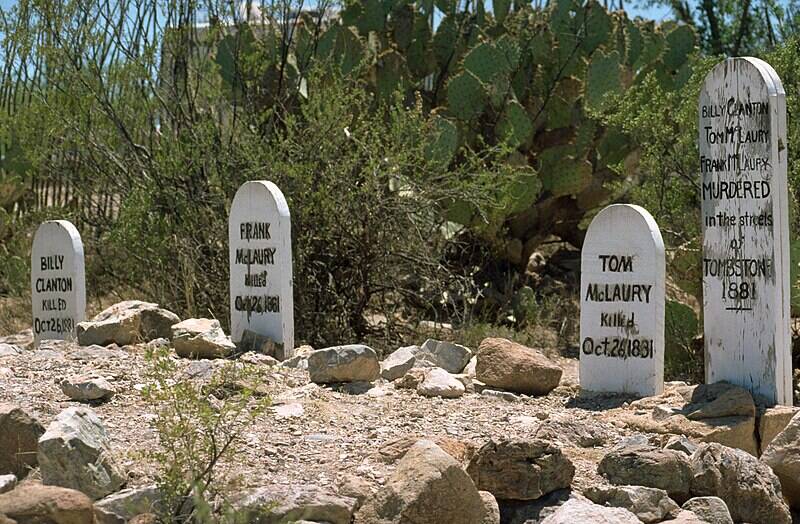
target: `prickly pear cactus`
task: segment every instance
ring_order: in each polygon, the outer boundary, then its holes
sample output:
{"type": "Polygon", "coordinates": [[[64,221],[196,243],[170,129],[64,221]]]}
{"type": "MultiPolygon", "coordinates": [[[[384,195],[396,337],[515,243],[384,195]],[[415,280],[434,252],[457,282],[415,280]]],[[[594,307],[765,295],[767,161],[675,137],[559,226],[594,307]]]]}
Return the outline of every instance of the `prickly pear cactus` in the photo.
{"type": "Polygon", "coordinates": [[[616,97],[652,73],[664,89],[677,89],[689,79],[691,55],[697,44],[692,28],[674,23],[661,24],[629,19],[624,12],[608,12],[598,1],[553,0],[544,8],[533,8],[530,3],[505,0],[469,3],[473,8],[466,12],[456,0],[429,0],[416,3],[408,0],[347,0],[339,24],[333,24],[320,47],[341,64],[342,72],[367,70],[367,81],[379,100],[388,98],[396,89],[421,95],[427,108],[435,114],[429,151],[445,169],[450,162],[459,162],[458,149],[503,144],[510,153],[495,172],[503,174],[497,185],[504,208],[490,215],[491,224],[479,223],[464,204],[454,201],[450,218],[472,227],[501,249],[512,241],[525,247],[512,261],[523,265],[540,240],[552,233],[571,236],[566,239],[580,245],[583,236],[577,226],[612,197],[613,180],[623,177],[621,166],[632,169],[636,156],[628,139],[602,125],[602,113],[614,108],[616,97]]]}

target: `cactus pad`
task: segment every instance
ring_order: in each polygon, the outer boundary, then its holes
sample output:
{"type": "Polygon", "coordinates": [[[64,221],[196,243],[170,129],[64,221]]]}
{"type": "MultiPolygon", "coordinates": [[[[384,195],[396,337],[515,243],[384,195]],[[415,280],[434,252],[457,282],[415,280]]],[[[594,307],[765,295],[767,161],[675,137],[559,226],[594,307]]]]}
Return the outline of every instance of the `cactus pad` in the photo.
{"type": "Polygon", "coordinates": [[[585,21],[583,25],[583,34],[580,42],[582,50],[587,53],[591,53],[600,46],[608,42],[613,34],[614,28],[613,20],[604,8],[595,1],[590,1],[585,12],[585,21]]]}
{"type": "Polygon", "coordinates": [[[686,25],[681,25],[669,32],[666,36],[666,41],[667,47],[662,59],[666,68],[670,71],[677,71],[688,59],[688,57],[694,48],[696,40],[695,34],[692,28],[686,25]]]}
{"type": "Polygon", "coordinates": [[[502,25],[504,22],[509,12],[511,5],[511,0],[493,0],[493,11],[496,21],[498,25],[502,25]]]}
{"type": "Polygon", "coordinates": [[[447,97],[450,111],[458,118],[462,120],[470,120],[479,116],[483,111],[487,102],[487,93],[485,88],[475,76],[465,71],[450,80],[447,86],[447,97]]]}
{"type": "Polygon", "coordinates": [[[601,111],[606,108],[613,95],[622,92],[619,58],[619,54],[615,50],[607,55],[600,52],[594,54],[588,66],[585,95],[585,102],[587,107],[593,110],[601,111]]]}
{"type": "Polygon", "coordinates": [[[518,102],[514,101],[507,105],[498,124],[498,133],[499,137],[506,141],[515,148],[527,142],[531,139],[533,132],[533,126],[529,117],[526,111],[518,102]]]}
{"type": "Polygon", "coordinates": [[[503,53],[494,45],[487,43],[481,43],[467,53],[464,59],[464,68],[473,74],[483,83],[488,84],[492,82],[500,75],[507,75],[510,71],[510,67],[503,53]]]}
{"type": "Polygon", "coordinates": [[[458,134],[457,129],[454,123],[447,119],[437,115],[434,120],[432,128],[432,136],[426,148],[426,156],[432,161],[445,168],[449,164],[456,152],[458,147],[458,134]]]}

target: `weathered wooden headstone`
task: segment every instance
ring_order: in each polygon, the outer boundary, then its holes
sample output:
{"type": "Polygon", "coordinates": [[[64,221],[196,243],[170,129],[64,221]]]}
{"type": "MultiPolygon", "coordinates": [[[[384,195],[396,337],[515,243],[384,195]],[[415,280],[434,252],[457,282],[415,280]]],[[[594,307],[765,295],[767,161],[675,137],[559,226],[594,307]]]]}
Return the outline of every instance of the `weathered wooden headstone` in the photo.
{"type": "Polygon", "coordinates": [[[40,340],[73,340],[76,336],[76,324],[85,320],[85,308],[86,302],[84,252],[80,234],[72,223],[62,220],[41,223],[34,237],[31,258],[31,278],[34,340],[37,345],[40,340]]]}
{"type": "Polygon", "coordinates": [[[718,64],[707,76],[699,97],[699,140],[702,202],[704,326],[706,378],[707,383],[726,381],[742,386],[774,403],[792,404],[791,365],[787,158],[785,93],[780,80],[770,65],[755,58],[732,58],[718,64]]]}
{"type": "Polygon", "coordinates": [[[230,260],[231,326],[231,336],[234,343],[239,343],[246,332],[267,337],[277,345],[274,357],[281,359],[292,357],[294,345],[292,258],[290,212],[284,195],[276,185],[268,181],[250,181],[242,185],[235,195],[230,212],[229,227],[230,260]]]}
{"type": "Polygon", "coordinates": [[[656,395],[663,392],[665,275],[665,250],[659,228],[651,215],[639,206],[620,204],[606,207],[592,221],[585,237],[581,259],[580,360],[579,371],[582,390],[629,393],[644,396],[656,395]]]}

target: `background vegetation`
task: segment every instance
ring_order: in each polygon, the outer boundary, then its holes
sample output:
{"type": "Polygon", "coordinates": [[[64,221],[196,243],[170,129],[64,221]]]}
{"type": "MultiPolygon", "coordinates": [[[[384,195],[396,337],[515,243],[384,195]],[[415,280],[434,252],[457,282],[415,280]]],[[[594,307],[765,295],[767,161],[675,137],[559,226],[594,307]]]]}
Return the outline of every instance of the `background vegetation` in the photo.
{"type": "MultiPolygon", "coordinates": [[[[666,2],[676,17],[660,23],[628,17],[617,3],[571,0],[520,2],[513,0],[369,0],[305,4],[300,0],[236,3],[214,0],[65,0],[21,0],[0,15],[4,68],[0,84],[2,163],[0,179],[0,297],[27,294],[30,238],[41,219],[68,217],[78,225],[86,244],[89,292],[95,298],[118,294],[154,300],[184,316],[228,317],[227,214],[234,191],[247,179],[272,179],[285,192],[292,210],[297,337],[316,346],[377,336],[387,344],[405,336],[412,320],[450,321],[473,331],[538,328],[544,326],[569,343],[574,332],[576,262],[586,225],[599,208],[611,202],[636,202],[651,210],[661,226],[669,251],[668,354],[675,372],[685,376],[698,368],[691,341],[700,326],[699,215],[696,132],[696,95],[706,71],[726,55],[749,53],[766,58],[780,73],[788,93],[790,144],[798,141],[798,54],[795,4],[767,2],[666,2]]],[[[797,162],[790,162],[793,197],[800,181],[797,162]]]]}

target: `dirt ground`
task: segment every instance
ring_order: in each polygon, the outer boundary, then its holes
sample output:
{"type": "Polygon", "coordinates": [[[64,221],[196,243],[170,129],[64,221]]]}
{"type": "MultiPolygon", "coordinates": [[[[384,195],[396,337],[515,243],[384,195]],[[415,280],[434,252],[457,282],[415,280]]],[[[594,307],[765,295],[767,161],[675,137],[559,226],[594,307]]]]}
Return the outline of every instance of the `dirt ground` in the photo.
{"type": "MultiPolygon", "coordinates": [[[[596,475],[596,463],[613,444],[631,433],[602,419],[602,404],[577,398],[577,361],[562,358],[565,371],[561,386],[546,397],[519,396],[514,402],[470,392],[458,399],[423,398],[411,390],[399,389],[381,380],[369,388],[323,387],[309,382],[307,371],[265,366],[266,385],[274,403],[244,436],[243,452],[227,465],[245,487],[273,484],[311,483],[333,489],[346,475],[355,475],[378,487],[394,469],[377,452],[387,443],[406,436],[448,437],[479,446],[494,437],[532,436],[544,420],[555,421],[567,455],[574,461],[577,471],[573,486],[579,489],[604,481],[596,475]],[[587,428],[599,435],[597,445],[582,447],[575,445],[587,428]]],[[[80,404],[67,398],[56,383],[63,378],[92,371],[111,381],[117,393],[110,401],[91,405],[108,429],[114,454],[119,457],[129,473],[129,486],[151,483],[157,470],[142,453],[157,445],[157,437],[151,425],[155,417],[152,408],[141,396],[147,365],[144,346],[79,347],[66,343],[46,342],[38,349],[0,358],[0,401],[21,404],[46,425],[62,410],[80,404]]],[[[176,359],[182,379],[206,375],[222,362],[176,359]]]]}

